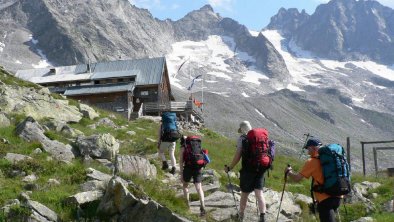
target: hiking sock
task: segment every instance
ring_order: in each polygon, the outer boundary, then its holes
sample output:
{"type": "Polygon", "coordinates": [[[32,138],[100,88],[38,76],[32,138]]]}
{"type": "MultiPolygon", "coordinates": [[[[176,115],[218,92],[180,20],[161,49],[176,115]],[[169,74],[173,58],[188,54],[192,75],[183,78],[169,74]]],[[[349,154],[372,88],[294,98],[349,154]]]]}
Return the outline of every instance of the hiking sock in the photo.
{"type": "Polygon", "coordinates": [[[169,166],[167,162],[168,161],[163,161],[162,164],[162,170],[165,170],[169,168],[169,166]]]}
{"type": "Polygon", "coordinates": [[[176,167],[174,165],[170,171],[170,173],[174,175],[176,170],[176,167]]]}
{"type": "Polygon", "coordinates": [[[265,222],[265,213],[261,213],[260,215],[259,222],[265,222]]]}

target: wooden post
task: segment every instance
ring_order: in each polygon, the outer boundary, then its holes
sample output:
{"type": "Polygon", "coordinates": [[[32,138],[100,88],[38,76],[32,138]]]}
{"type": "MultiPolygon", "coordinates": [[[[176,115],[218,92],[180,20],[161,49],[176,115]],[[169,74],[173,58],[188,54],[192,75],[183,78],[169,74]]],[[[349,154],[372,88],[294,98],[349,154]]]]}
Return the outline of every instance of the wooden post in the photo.
{"type": "Polygon", "coordinates": [[[364,146],[364,142],[361,142],[362,148],[362,156],[363,170],[363,174],[365,177],[366,173],[365,164],[365,159],[364,146]]]}
{"type": "Polygon", "coordinates": [[[375,146],[373,149],[374,162],[375,168],[375,175],[377,178],[378,173],[377,158],[377,150],[375,146]]]}
{"type": "Polygon", "coordinates": [[[350,137],[347,137],[347,159],[349,166],[349,171],[351,171],[351,166],[350,151],[350,137]]]}

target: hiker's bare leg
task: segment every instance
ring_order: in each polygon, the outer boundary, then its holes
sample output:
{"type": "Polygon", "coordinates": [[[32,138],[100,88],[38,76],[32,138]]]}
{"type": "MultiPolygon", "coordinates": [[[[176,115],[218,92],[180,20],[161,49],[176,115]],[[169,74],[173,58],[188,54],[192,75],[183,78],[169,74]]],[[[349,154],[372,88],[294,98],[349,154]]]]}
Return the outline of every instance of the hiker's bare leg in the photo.
{"type": "Polygon", "coordinates": [[[176,144],[174,141],[173,143],[169,143],[172,145],[169,145],[168,150],[169,150],[169,154],[172,166],[172,167],[176,167],[175,149],[176,144]]]}
{"type": "Polygon", "coordinates": [[[201,207],[205,208],[204,195],[204,194],[201,183],[196,183],[194,184],[197,192],[199,196],[200,202],[201,207]]]}
{"type": "Polygon", "coordinates": [[[254,190],[257,201],[258,201],[258,205],[260,213],[264,213],[265,215],[266,211],[265,199],[263,195],[263,191],[258,189],[256,189],[254,190]]]}
{"type": "Polygon", "coordinates": [[[188,183],[184,182],[183,185],[183,192],[185,200],[186,201],[188,206],[189,206],[189,196],[188,187],[188,183]]]}
{"type": "Polygon", "coordinates": [[[240,215],[242,216],[244,215],[244,211],[246,207],[247,202],[249,193],[241,192],[240,207],[240,215]]]}

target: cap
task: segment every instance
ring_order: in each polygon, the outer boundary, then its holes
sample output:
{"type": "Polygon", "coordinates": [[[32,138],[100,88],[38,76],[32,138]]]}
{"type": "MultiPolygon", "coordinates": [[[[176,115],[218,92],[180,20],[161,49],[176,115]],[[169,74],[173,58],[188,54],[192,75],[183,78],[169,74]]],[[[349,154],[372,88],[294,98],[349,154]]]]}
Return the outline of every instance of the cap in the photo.
{"type": "Polygon", "coordinates": [[[321,141],[319,139],[315,138],[311,139],[309,139],[306,144],[303,148],[306,149],[310,146],[318,146],[322,145],[321,141]]]}
{"type": "Polygon", "coordinates": [[[242,122],[241,122],[239,126],[238,133],[243,133],[245,134],[252,129],[251,125],[249,121],[244,121],[242,122]]]}

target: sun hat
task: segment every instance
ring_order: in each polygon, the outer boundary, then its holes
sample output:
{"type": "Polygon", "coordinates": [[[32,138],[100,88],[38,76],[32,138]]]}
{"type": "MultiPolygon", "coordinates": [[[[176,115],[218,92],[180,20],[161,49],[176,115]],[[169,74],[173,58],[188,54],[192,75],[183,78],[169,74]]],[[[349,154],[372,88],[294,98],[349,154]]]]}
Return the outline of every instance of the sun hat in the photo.
{"type": "Polygon", "coordinates": [[[242,121],[239,126],[238,133],[240,133],[245,134],[252,129],[251,125],[249,121],[242,121]]]}

